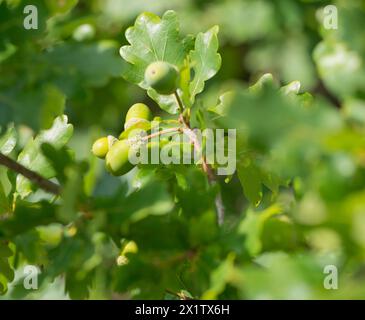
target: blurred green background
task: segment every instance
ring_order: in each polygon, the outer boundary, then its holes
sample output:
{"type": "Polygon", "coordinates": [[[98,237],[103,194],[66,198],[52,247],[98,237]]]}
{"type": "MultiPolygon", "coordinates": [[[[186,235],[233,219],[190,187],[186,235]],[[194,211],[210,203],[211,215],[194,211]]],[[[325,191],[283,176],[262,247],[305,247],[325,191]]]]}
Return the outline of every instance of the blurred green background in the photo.
{"type": "Polygon", "coordinates": [[[4,130],[11,123],[15,123],[19,136],[17,151],[22,149],[31,135],[50,127],[54,118],[64,112],[75,129],[69,146],[75,151],[76,159],[89,162],[90,195],[101,198],[98,208],[100,212],[123,210],[142,213],[143,219],[131,218],[116,231],[119,221],[110,212],[111,220],[98,216],[99,222],[89,228],[88,237],[56,239],[53,246],[38,240],[48,232],[56,237],[62,227],[57,224],[18,236],[13,242],[23,250],[15,280],[4,298],[173,298],[170,291],[206,298],[260,299],[365,298],[365,69],[365,1],[357,0],[318,1],[313,0],[88,0],[29,1],[39,9],[39,30],[27,30],[23,28],[24,8],[28,1],[3,0],[0,4],[0,125],[4,130]],[[123,69],[119,48],[127,43],[123,34],[141,12],[148,11],[161,15],[170,8],[179,14],[182,35],[195,34],[216,25],[220,26],[219,40],[223,67],[196,102],[206,110],[215,106],[221,93],[234,88],[248,87],[264,73],[272,73],[277,82],[284,85],[297,79],[301,84],[301,92],[309,91],[315,98],[317,108],[305,118],[300,112],[289,115],[291,107],[270,92],[256,100],[244,96],[240,98],[252,107],[232,116],[224,124],[240,128],[239,121],[249,121],[258,137],[247,150],[248,160],[256,151],[262,153],[256,164],[260,169],[268,167],[283,179],[292,179],[289,186],[278,182],[273,192],[257,170],[243,171],[222,189],[228,213],[226,227],[222,230],[216,230],[210,195],[206,192],[201,174],[195,171],[184,172],[189,189],[172,192],[161,183],[150,182],[143,193],[134,194],[130,176],[118,179],[107,176],[101,163],[89,156],[92,140],[105,134],[117,134],[122,130],[125,113],[133,103],[148,102],[157,116],[161,112],[140,88],[125,81],[121,76],[123,69]],[[22,276],[21,266],[26,263],[50,265],[51,273],[44,272],[40,290],[32,292],[22,290],[17,283],[22,276]],[[124,267],[111,266],[122,247],[120,235],[137,243],[139,250],[124,267]],[[323,27],[324,8],[328,4],[338,8],[338,29],[329,31],[323,27]],[[338,266],[338,290],[326,290],[323,286],[325,265],[338,266]],[[263,199],[260,207],[252,208],[248,200],[254,199],[260,193],[263,199]],[[282,121],[290,123],[293,128],[279,134],[282,121]],[[255,114],[255,106],[266,105],[267,113],[255,114]],[[180,207],[174,207],[175,196],[180,200],[180,207]],[[240,188],[241,178],[249,184],[240,188]],[[112,239],[118,248],[104,238],[112,239]],[[181,221],[181,211],[187,216],[181,221]],[[87,255],[89,248],[94,254],[87,255]]]}

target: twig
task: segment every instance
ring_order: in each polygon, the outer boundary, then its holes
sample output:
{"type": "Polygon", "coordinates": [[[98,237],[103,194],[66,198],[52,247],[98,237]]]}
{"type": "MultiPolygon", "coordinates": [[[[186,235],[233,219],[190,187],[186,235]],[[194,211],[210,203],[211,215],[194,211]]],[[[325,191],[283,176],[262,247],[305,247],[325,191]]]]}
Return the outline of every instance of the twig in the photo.
{"type": "Polygon", "coordinates": [[[143,137],[140,139],[144,140],[148,140],[155,137],[165,134],[175,132],[181,132],[182,130],[181,128],[177,127],[173,128],[171,128],[165,129],[143,137]]]}
{"type": "MultiPolygon", "coordinates": [[[[222,196],[220,191],[219,190],[215,198],[215,203],[217,212],[218,224],[219,226],[223,225],[224,221],[225,212],[225,208],[223,203],[222,196]]],[[[211,183],[213,184],[216,184],[217,182],[215,180],[211,183]]]]}
{"type": "MultiPolygon", "coordinates": [[[[202,147],[199,142],[193,130],[192,130],[188,121],[186,121],[182,113],[181,113],[179,117],[179,121],[185,126],[184,133],[188,135],[195,149],[199,152],[201,151],[202,147]]],[[[215,199],[215,204],[217,215],[217,222],[220,227],[224,222],[225,210],[220,190],[219,189],[215,199]]],[[[210,165],[206,162],[206,158],[203,154],[201,159],[202,163],[202,169],[207,175],[210,186],[214,186],[217,184],[216,177],[210,165]]],[[[179,105],[179,109],[183,110],[183,105],[181,100],[177,92],[174,93],[179,105]]]]}
{"type": "Polygon", "coordinates": [[[0,153],[0,164],[22,175],[37,185],[42,189],[47,192],[55,195],[59,195],[61,191],[60,186],[56,184],[51,181],[46,179],[34,171],[30,170],[14,160],[0,153]]]}
{"type": "Polygon", "coordinates": [[[178,104],[179,111],[182,115],[184,108],[183,104],[177,92],[176,90],[174,93],[174,95],[176,99],[178,104]]]}

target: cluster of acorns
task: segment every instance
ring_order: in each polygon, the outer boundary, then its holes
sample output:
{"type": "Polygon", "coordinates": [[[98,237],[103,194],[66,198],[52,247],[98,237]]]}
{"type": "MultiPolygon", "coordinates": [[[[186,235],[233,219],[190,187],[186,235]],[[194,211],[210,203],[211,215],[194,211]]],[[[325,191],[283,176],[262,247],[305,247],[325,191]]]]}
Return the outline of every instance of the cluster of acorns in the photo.
{"type": "MultiPolygon", "coordinates": [[[[119,176],[126,174],[134,167],[129,160],[129,156],[130,145],[126,131],[132,128],[147,128],[149,123],[152,119],[152,113],[148,106],[142,103],[136,103],[127,111],[124,127],[125,131],[120,134],[119,139],[112,136],[102,137],[95,141],[92,147],[92,151],[94,155],[105,160],[107,169],[112,175],[119,176]]],[[[158,93],[162,95],[169,95],[174,93],[178,87],[179,73],[176,67],[166,62],[158,61],[149,65],[145,72],[145,81],[148,86],[154,89],[158,93]]]]}

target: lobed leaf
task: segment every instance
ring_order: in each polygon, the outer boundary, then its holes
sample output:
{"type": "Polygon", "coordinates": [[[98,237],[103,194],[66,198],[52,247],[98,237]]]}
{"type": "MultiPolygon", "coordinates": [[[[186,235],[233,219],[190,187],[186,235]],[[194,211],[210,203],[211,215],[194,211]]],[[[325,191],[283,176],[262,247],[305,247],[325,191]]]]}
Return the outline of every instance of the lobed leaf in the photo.
{"type": "Polygon", "coordinates": [[[5,155],[6,155],[10,154],[15,147],[17,142],[17,134],[15,129],[13,125],[10,125],[5,133],[1,138],[0,136],[0,152],[5,155]]]}
{"type": "Polygon", "coordinates": [[[219,45],[218,42],[218,36],[219,27],[215,26],[209,30],[205,33],[199,33],[197,37],[195,42],[195,46],[194,50],[190,54],[190,62],[194,71],[194,77],[190,85],[190,92],[192,103],[195,99],[195,96],[203,91],[206,81],[212,78],[217,73],[221,66],[221,57],[219,53],[217,53],[219,45]]]}
{"type": "MultiPolygon", "coordinates": [[[[161,18],[152,13],[143,13],[137,18],[134,26],[127,29],[125,36],[130,44],[120,48],[120,54],[125,61],[123,73],[123,77],[127,80],[138,85],[144,89],[148,89],[147,85],[144,80],[144,73],[149,64],[156,61],[164,61],[170,63],[180,69],[184,66],[184,61],[192,47],[192,37],[188,35],[185,39],[180,35],[178,18],[174,11],[167,11],[161,18]]],[[[147,94],[160,105],[162,109],[172,114],[177,114],[177,103],[173,95],[165,96],[159,95],[154,89],[149,89],[147,94]]]]}
{"type": "MultiPolygon", "coordinates": [[[[22,152],[18,155],[18,162],[24,166],[40,174],[45,178],[49,179],[55,176],[55,171],[49,162],[41,152],[41,145],[44,143],[48,143],[59,149],[67,143],[71,137],[73,132],[73,127],[70,123],[69,125],[67,116],[63,115],[55,119],[53,125],[50,129],[42,131],[35,139],[31,139],[26,145],[22,152]]],[[[23,199],[30,194],[32,190],[31,182],[22,175],[18,175],[16,181],[16,191],[23,199]]]]}

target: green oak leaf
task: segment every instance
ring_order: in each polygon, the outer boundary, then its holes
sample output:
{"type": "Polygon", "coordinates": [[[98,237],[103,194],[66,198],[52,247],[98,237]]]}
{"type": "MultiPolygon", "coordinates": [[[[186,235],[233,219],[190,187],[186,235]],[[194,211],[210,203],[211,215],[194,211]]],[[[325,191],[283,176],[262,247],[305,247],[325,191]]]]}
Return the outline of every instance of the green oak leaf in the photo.
{"type": "MultiPolygon", "coordinates": [[[[44,143],[48,143],[52,145],[56,148],[60,148],[66,144],[72,136],[73,131],[73,127],[70,123],[69,125],[67,116],[63,115],[55,119],[53,125],[50,129],[42,131],[40,133],[35,139],[31,139],[26,145],[22,152],[18,155],[18,162],[28,168],[40,174],[47,179],[49,179],[55,176],[55,171],[49,162],[44,156],[41,151],[41,145],[44,143]]],[[[18,175],[16,182],[16,192],[23,198],[29,195],[32,190],[31,182],[21,175],[18,175]]]]}
{"type": "Polygon", "coordinates": [[[282,213],[282,208],[277,204],[275,204],[262,211],[258,212],[251,209],[248,210],[245,219],[240,223],[238,233],[246,235],[245,246],[251,256],[255,256],[260,253],[262,247],[261,236],[265,222],[269,219],[274,216],[282,213]]]}
{"type": "Polygon", "coordinates": [[[262,181],[260,169],[256,166],[252,159],[246,158],[237,162],[237,169],[238,177],[242,186],[245,197],[250,201],[252,205],[256,206],[260,203],[262,196],[262,181]]]}
{"type": "Polygon", "coordinates": [[[14,272],[12,268],[9,263],[8,258],[9,258],[14,255],[13,254],[12,250],[10,249],[8,244],[4,241],[0,241],[0,294],[5,293],[7,290],[7,286],[8,282],[11,282],[14,278],[14,272]]]}
{"type": "Polygon", "coordinates": [[[364,80],[365,82],[364,63],[362,56],[357,52],[350,49],[346,43],[326,41],[322,41],[314,48],[313,57],[315,62],[320,76],[326,86],[331,92],[339,96],[344,97],[356,93],[357,91],[365,89],[364,80]]]}
{"type": "Polygon", "coordinates": [[[41,119],[42,128],[50,128],[53,122],[54,118],[58,116],[63,114],[65,106],[66,97],[56,86],[52,85],[46,85],[44,89],[44,99],[41,111],[41,119]]]}
{"type": "Polygon", "coordinates": [[[184,104],[187,108],[191,108],[192,107],[190,99],[190,92],[191,72],[189,59],[186,59],[183,67],[180,71],[180,83],[179,87],[181,88],[181,94],[179,93],[180,96],[184,104]]]}
{"type": "Polygon", "coordinates": [[[221,116],[225,116],[229,108],[236,96],[236,92],[234,91],[229,91],[224,93],[219,97],[219,101],[217,105],[209,109],[209,111],[210,111],[217,114],[221,116]]]}
{"type": "Polygon", "coordinates": [[[280,88],[280,91],[285,95],[295,95],[299,94],[299,93],[301,86],[301,85],[300,81],[293,81],[288,84],[280,88]]]}
{"type": "Polygon", "coordinates": [[[51,223],[56,221],[56,206],[45,201],[41,201],[37,203],[31,203],[18,200],[14,210],[13,214],[6,219],[0,219],[0,234],[1,238],[9,239],[33,229],[38,226],[47,225],[51,223]]]}
{"type": "MultiPolygon", "coordinates": [[[[180,70],[184,65],[184,61],[192,47],[192,37],[188,35],[185,39],[180,35],[178,18],[174,11],[167,11],[161,18],[152,13],[143,13],[137,18],[134,26],[127,29],[126,33],[126,37],[130,45],[123,46],[120,50],[120,54],[125,61],[123,73],[123,77],[128,81],[137,84],[144,89],[148,89],[148,87],[144,80],[144,76],[145,70],[150,63],[157,61],[164,61],[173,64],[180,70]]],[[[153,89],[149,89],[148,94],[153,99],[166,111],[173,114],[177,112],[176,102],[173,96],[162,96],[156,93],[153,89]]]]}
{"type": "Polygon", "coordinates": [[[111,78],[120,76],[122,72],[123,66],[117,53],[119,44],[112,40],[102,40],[97,42],[88,44],[72,43],[56,46],[51,50],[45,54],[44,58],[49,65],[50,70],[52,70],[51,66],[56,66],[63,72],[54,74],[57,84],[62,91],[67,92],[70,90],[78,90],[85,87],[98,87],[106,85],[111,78]]]}
{"type": "Polygon", "coordinates": [[[16,145],[17,141],[17,134],[15,129],[13,125],[10,125],[4,135],[0,137],[0,152],[5,155],[6,155],[10,154],[16,145]]]}
{"type": "Polygon", "coordinates": [[[8,258],[12,256],[13,254],[12,250],[10,249],[8,244],[4,241],[0,241],[0,258],[8,258]]]}
{"type": "Polygon", "coordinates": [[[266,73],[259,78],[256,83],[249,87],[249,91],[253,93],[260,93],[266,87],[271,86],[275,86],[273,75],[270,73],[266,73]]]}
{"type": "Polygon", "coordinates": [[[236,269],[234,263],[236,258],[234,253],[232,251],[227,257],[216,269],[211,272],[210,279],[210,288],[203,293],[202,299],[217,299],[219,295],[225,290],[227,284],[231,283],[233,280],[238,281],[237,280],[241,281],[241,277],[237,277],[236,269]]]}
{"type": "Polygon", "coordinates": [[[150,183],[155,176],[156,174],[156,168],[151,168],[147,167],[145,168],[141,167],[143,168],[139,168],[136,174],[133,179],[132,184],[133,187],[137,189],[141,189],[147,185],[149,183],[150,183]]]}
{"type": "Polygon", "coordinates": [[[72,10],[77,4],[78,2],[78,0],[64,0],[62,1],[47,1],[46,4],[51,12],[53,13],[51,14],[65,14],[72,10]]]}
{"type": "Polygon", "coordinates": [[[0,293],[2,294],[6,292],[7,290],[7,283],[12,281],[14,278],[14,272],[12,268],[10,266],[7,260],[7,259],[0,258],[0,293]]]}
{"type": "MultiPolygon", "coordinates": [[[[177,114],[179,109],[178,106],[176,98],[174,95],[161,95],[157,93],[154,89],[150,88],[147,92],[150,98],[154,100],[162,109],[171,114],[177,114]]],[[[177,91],[180,92],[180,90],[177,91]]]]}
{"type": "Polygon", "coordinates": [[[125,78],[133,83],[139,84],[142,88],[146,88],[144,81],[144,76],[145,70],[149,64],[155,61],[165,61],[177,66],[179,68],[183,66],[184,60],[188,52],[187,51],[186,43],[180,35],[179,30],[179,25],[176,13],[173,11],[167,11],[161,18],[152,13],[143,13],[137,18],[134,26],[127,29],[126,33],[126,37],[130,45],[121,47],[120,52],[123,59],[128,63],[124,75],[125,78]]]}
{"type": "Polygon", "coordinates": [[[82,195],[82,188],[79,187],[83,184],[82,174],[84,173],[84,169],[81,164],[80,166],[66,167],[65,173],[67,177],[67,181],[64,185],[62,192],[62,197],[63,201],[57,213],[57,216],[61,221],[66,222],[72,221],[76,217],[77,213],[76,205],[77,201],[82,195]]]}
{"type": "Polygon", "coordinates": [[[5,213],[10,212],[10,204],[3,187],[2,183],[0,181],[0,216],[5,213]]]}
{"type": "Polygon", "coordinates": [[[190,62],[195,74],[193,79],[190,85],[190,95],[193,103],[196,95],[202,92],[204,88],[205,82],[213,77],[217,73],[221,66],[221,57],[219,53],[217,53],[219,45],[217,35],[219,31],[219,26],[215,26],[209,30],[205,33],[199,33],[195,41],[195,46],[194,50],[190,54],[190,62]]]}

